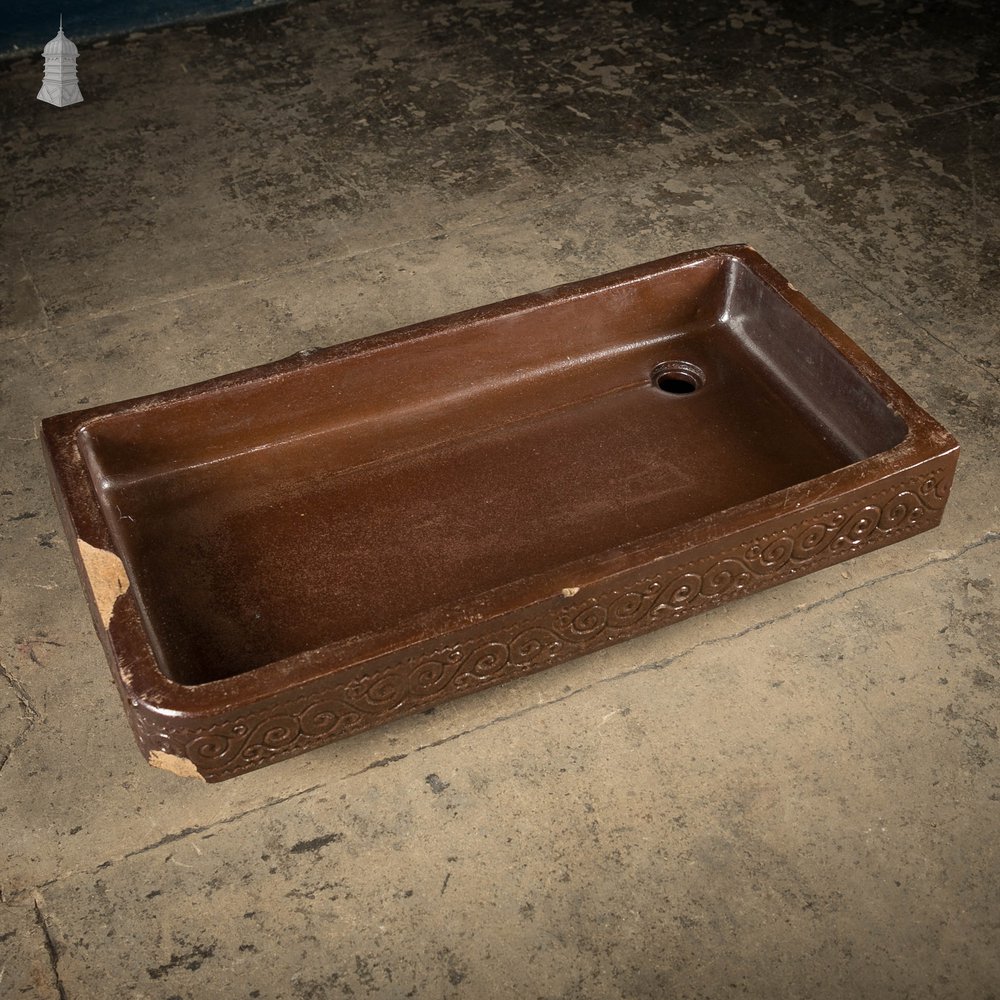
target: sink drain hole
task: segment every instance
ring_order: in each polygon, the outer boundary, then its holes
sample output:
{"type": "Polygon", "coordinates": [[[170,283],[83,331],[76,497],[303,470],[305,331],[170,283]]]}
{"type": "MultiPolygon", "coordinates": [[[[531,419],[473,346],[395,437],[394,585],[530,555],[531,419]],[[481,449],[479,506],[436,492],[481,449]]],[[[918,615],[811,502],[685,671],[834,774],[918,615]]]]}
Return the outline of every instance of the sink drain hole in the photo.
{"type": "Polygon", "coordinates": [[[652,382],[662,391],[671,395],[683,395],[693,393],[704,385],[704,374],[700,368],[687,362],[666,362],[656,366],[652,372],[652,382]]]}

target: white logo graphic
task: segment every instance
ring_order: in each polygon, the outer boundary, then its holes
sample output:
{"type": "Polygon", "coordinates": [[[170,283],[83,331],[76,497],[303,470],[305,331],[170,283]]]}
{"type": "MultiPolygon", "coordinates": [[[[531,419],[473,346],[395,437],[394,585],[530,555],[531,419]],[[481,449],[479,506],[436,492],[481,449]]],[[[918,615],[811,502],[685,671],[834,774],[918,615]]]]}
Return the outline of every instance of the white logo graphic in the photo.
{"type": "Polygon", "coordinates": [[[78,83],[76,65],[78,54],[77,46],[64,35],[61,15],[58,35],[46,44],[43,51],[45,62],[45,68],[42,86],[37,96],[39,100],[61,107],[81,102],[83,98],[78,83]]]}

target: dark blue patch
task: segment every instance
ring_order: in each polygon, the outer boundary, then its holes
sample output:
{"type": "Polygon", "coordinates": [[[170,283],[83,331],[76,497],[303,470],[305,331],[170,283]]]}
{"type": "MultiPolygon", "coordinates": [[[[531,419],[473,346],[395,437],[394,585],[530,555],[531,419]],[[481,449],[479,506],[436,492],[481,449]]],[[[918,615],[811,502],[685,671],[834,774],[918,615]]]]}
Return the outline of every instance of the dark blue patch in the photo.
{"type": "Polygon", "coordinates": [[[9,56],[23,50],[29,52],[41,49],[57,32],[61,13],[65,33],[72,41],[78,43],[127,32],[162,26],[182,21],[197,20],[254,7],[254,0],[75,0],[52,0],[40,3],[36,0],[5,0],[0,17],[0,56],[9,56]]]}

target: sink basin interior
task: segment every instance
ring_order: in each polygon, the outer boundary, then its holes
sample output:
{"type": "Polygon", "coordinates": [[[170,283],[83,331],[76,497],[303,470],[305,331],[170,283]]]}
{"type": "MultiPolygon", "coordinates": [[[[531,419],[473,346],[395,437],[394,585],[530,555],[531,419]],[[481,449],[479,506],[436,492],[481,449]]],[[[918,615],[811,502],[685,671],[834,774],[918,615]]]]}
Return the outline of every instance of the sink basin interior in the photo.
{"type": "Polygon", "coordinates": [[[329,644],[378,641],[436,608],[474,615],[477,595],[521,581],[532,599],[531,579],[588,558],[611,556],[626,545],[840,468],[898,444],[907,428],[859,373],[781,295],[733,257],[722,256],[564,298],[541,295],[372,339],[317,357],[301,368],[157,402],[145,401],[87,422],[76,438],[118,550],[124,558],[162,672],[175,681],[192,685],[235,675],[329,644]]]}

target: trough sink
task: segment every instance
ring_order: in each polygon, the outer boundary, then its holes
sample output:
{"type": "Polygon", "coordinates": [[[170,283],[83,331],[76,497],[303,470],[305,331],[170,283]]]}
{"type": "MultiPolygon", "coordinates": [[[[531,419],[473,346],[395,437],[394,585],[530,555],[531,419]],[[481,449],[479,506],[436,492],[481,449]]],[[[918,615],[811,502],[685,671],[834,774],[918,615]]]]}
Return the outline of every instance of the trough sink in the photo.
{"type": "Polygon", "coordinates": [[[41,425],[55,496],[127,716],[149,763],[208,782],[225,779],[451,699],[534,672],[918,533],[939,523],[957,460],[958,444],[827,318],[748,246],[729,246],[688,253],[285,359],[200,384],[48,418],[41,425]]]}

